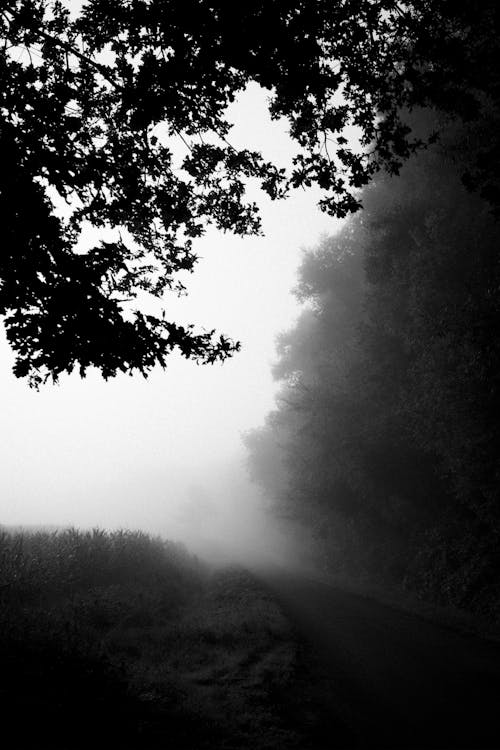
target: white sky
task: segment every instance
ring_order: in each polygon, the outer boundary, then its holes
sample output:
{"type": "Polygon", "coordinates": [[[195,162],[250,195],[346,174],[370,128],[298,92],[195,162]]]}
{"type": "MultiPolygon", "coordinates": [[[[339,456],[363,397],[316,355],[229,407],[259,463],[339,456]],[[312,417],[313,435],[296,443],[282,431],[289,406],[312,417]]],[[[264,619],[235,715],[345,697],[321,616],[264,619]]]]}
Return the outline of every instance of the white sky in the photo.
{"type": "MultiPolygon", "coordinates": [[[[319,193],[301,191],[282,203],[261,202],[265,237],[242,239],[212,231],[195,246],[201,258],[193,275],[188,280],[189,297],[166,299],[166,310],[173,320],[198,324],[241,340],[244,349],[226,364],[202,367],[173,356],[167,369],[154,371],[149,378],[121,376],[106,383],[94,372],[82,381],[76,374],[35,392],[11,374],[12,355],[2,335],[0,346],[0,437],[2,448],[0,460],[0,524],[65,524],[112,527],[139,527],[176,537],[183,534],[182,526],[197,498],[204,497],[213,516],[228,516],[239,517],[241,528],[247,523],[253,494],[244,481],[241,432],[260,424],[272,405],[275,388],[270,375],[276,334],[292,324],[298,309],[290,291],[294,285],[301,247],[315,245],[323,232],[332,233],[338,224],[316,208],[319,193]]],[[[295,151],[283,123],[272,123],[267,115],[266,95],[253,85],[232,108],[231,119],[236,124],[230,142],[261,150],[266,156],[284,164],[295,151]]]]}

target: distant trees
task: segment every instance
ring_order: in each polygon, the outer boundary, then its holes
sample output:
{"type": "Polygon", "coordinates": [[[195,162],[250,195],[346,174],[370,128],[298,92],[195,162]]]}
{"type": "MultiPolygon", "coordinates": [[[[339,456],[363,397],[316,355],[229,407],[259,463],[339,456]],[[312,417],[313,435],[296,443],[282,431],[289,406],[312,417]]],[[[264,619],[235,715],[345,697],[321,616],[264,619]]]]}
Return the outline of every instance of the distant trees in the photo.
{"type": "MultiPolygon", "coordinates": [[[[360,207],[359,189],[381,170],[395,175],[409,156],[435,137],[432,130],[415,134],[402,110],[419,106],[437,106],[451,117],[476,118],[498,98],[498,5],[492,1],[456,3],[451,0],[415,0],[406,3],[315,0],[250,0],[244,3],[198,0],[87,0],[80,14],[72,18],[61,0],[7,0],[0,9],[0,210],[3,250],[0,261],[0,314],[4,317],[8,338],[17,355],[15,373],[37,383],[78,367],[82,376],[90,365],[99,368],[106,378],[124,370],[146,373],[156,364],[163,365],[172,348],[203,363],[224,359],[239,347],[225,338],[179,326],[159,314],[144,313],[134,307],[145,293],[161,298],[165,291],[184,292],[179,273],[192,271],[196,260],[192,245],[209,224],[240,234],[260,232],[258,208],[244,197],[247,179],[255,179],[272,199],[283,197],[292,189],[316,184],[325,191],[322,209],[342,217],[360,207]],[[270,91],[270,115],[287,119],[298,149],[292,164],[283,167],[264,161],[260,154],[230,145],[226,108],[251,80],[270,91]],[[87,224],[114,231],[111,239],[83,252],[77,242],[87,224]],[[347,128],[354,127],[359,136],[359,149],[346,140],[347,128]],[[66,219],[53,211],[57,202],[69,205],[66,219]]],[[[463,177],[494,206],[499,206],[498,176],[491,147],[486,145],[463,177]]]]}
{"type": "MultiPolygon", "coordinates": [[[[263,428],[247,436],[252,473],[276,499],[277,507],[313,528],[329,566],[374,571],[389,578],[433,581],[442,595],[444,584],[434,579],[441,574],[447,581],[449,596],[464,597],[491,576],[500,533],[498,496],[499,388],[498,376],[499,255],[500,226],[485,200],[465,189],[459,176],[475,162],[478,144],[498,142],[494,124],[486,120],[479,126],[451,126],[438,145],[407,162],[398,178],[380,176],[362,194],[364,210],[349,220],[339,233],[304,255],[296,294],[308,304],[296,327],[281,337],[275,375],[283,382],[276,408],[263,428]],[[287,477],[276,473],[272,482],[261,468],[265,442],[269,453],[278,452],[287,477]]],[[[416,130],[435,115],[423,113],[412,118],[416,130]]]]}

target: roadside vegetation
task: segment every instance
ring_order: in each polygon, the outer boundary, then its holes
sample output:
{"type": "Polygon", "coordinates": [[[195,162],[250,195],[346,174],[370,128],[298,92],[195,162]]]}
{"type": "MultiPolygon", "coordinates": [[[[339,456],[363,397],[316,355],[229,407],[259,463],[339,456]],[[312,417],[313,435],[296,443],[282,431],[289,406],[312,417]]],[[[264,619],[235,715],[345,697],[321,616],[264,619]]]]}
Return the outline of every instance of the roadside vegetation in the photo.
{"type": "Polygon", "coordinates": [[[297,668],[297,639],[277,605],[247,572],[240,569],[209,570],[180,545],[137,532],[67,531],[51,533],[3,534],[0,538],[0,699],[3,710],[3,734],[16,737],[17,747],[29,748],[125,747],[130,748],[245,748],[300,747],[300,730],[294,728],[284,704],[297,668]]]}
{"type": "Polygon", "coordinates": [[[263,486],[277,515],[293,520],[312,535],[317,567],[326,573],[387,588],[401,586],[436,604],[456,607],[493,621],[500,621],[498,466],[498,342],[499,222],[486,197],[463,186],[464,175],[471,179],[486,143],[498,143],[497,112],[477,123],[441,126],[439,114],[425,109],[408,117],[414,128],[423,132],[439,128],[440,141],[406,162],[398,177],[379,175],[362,193],[364,210],[348,220],[339,232],[305,254],[299,273],[296,294],[305,307],[296,325],[280,337],[274,374],[281,386],[276,405],[263,426],[246,436],[252,475],[263,486]]]}

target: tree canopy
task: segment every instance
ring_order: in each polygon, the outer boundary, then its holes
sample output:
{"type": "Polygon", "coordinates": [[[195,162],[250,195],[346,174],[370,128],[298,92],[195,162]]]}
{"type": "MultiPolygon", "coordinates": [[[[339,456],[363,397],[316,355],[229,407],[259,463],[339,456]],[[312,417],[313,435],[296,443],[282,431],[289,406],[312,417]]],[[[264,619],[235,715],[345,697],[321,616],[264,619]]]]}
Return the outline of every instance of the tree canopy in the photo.
{"type": "MultiPolygon", "coordinates": [[[[330,570],[367,575],[405,584],[445,601],[467,607],[489,604],[498,611],[500,512],[498,501],[499,389],[499,223],[485,198],[467,191],[460,179],[486,142],[498,144],[499,132],[495,122],[450,126],[436,145],[408,160],[397,179],[381,174],[363,192],[364,211],[350,218],[338,232],[304,255],[296,293],[307,305],[295,326],[280,337],[275,375],[281,383],[279,398],[264,425],[246,436],[252,475],[263,486],[276,512],[307,526],[315,537],[315,551],[330,570]]],[[[433,119],[429,111],[418,118],[433,119]]]]}
{"type": "MultiPolygon", "coordinates": [[[[416,0],[404,3],[391,0],[249,0],[241,4],[226,0],[89,0],[73,15],[61,0],[5,0],[0,11],[0,213],[3,232],[0,265],[0,307],[10,344],[16,352],[15,375],[29,377],[32,385],[78,367],[82,375],[93,365],[107,378],[121,371],[146,373],[174,349],[203,363],[228,358],[240,345],[212,332],[199,332],[168,320],[165,313],[146,314],[138,304],[145,293],[161,299],[166,291],[184,293],[179,272],[192,272],[196,259],[193,244],[209,224],[240,235],[260,232],[258,209],[244,194],[248,179],[256,180],[272,199],[284,198],[291,190],[316,184],[324,191],[320,206],[334,216],[345,216],[361,207],[360,190],[380,169],[395,175],[409,156],[435,137],[434,131],[415,134],[405,113],[413,108],[432,106],[451,116],[470,119],[497,103],[498,6],[494,1],[458,3],[449,0],[416,0]],[[227,107],[251,81],[268,90],[271,117],[285,117],[298,152],[286,168],[264,160],[260,153],[231,146],[227,107]],[[114,238],[82,252],[77,243],[86,225],[114,231],[114,238]],[[357,146],[346,138],[347,130],[354,127],[359,137],[357,146]],[[69,207],[64,216],[55,208],[64,201],[69,207]]],[[[500,195],[491,152],[485,147],[464,178],[497,207],[500,195]]]]}

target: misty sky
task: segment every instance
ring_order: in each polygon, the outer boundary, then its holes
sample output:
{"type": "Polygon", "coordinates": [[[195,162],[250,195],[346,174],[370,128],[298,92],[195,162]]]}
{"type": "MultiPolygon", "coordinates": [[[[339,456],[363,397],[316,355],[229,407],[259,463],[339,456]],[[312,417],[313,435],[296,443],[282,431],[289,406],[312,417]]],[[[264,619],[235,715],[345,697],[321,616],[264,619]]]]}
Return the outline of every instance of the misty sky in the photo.
{"type": "MultiPolygon", "coordinates": [[[[166,298],[166,310],[173,320],[213,328],[241,341],[244,349],[225,365],[201,366],[174,356],[166,370],[156,369],[146,381],[140,376],[120,376],[106,383],[94,372],[82,380],[76,375],[62,377],[59,385],[45,385],[38,394],[11,374],[12,356],[2,332],[0,346],[1,423],[0,524],[64,524],[113,527],[138,527],[179,538],[185,528],[214,524],[222,534],[229,533],[230,518],[244,530],[253,511],[255,491],[245,483],[240,433],[260,424],[273,403],[274,386],[270,373],[276,334],[293,323],[298,306],[291,294],[302,247],[315,245],[322,233],[333,231],[338,224],[315,207],[320,193],[303,191],[278,204],[260,199],[265,237],[243,239],[211,230],[196,246],[200,260],[193,275],[188,278],[188,298],[166,298]]],[[[272,123],[267,115],[265,94],[252,85],[230,111],[235,127],[230,139],[233,144],[262,150],[265,156],[284,164],[295,151],[283,123],[272,123]]]]}

